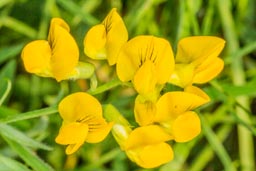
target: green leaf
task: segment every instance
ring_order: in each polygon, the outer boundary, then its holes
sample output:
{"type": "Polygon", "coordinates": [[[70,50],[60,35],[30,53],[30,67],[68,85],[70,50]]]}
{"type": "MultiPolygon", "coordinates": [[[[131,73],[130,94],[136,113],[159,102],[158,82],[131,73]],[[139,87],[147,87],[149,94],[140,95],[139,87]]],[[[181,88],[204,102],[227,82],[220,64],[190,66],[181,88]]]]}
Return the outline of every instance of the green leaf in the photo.
{"type": "Polygon", "coordinates": [[[36,149],[38,148],[46,150],[52,150],[52,148],[46,145],[32,139],[20,131],[11,126],[4,124],[0,124],[0,134],[5,136],[14,141],[15,141],[24,146],[31,147],[35,148],[36,149]],[[14,135],[16,136],[13,136],[14,135]]]}
{"type": "Polygon", "coordinates": [[[39,171],[53,171],[53,168],[43,161],[30,149],[20,144],[5,136],[3,136],[3,137],[10,146],[25,162],[27,164],[34,170],[39,171]]]}
{"type": "Polygon", "coordinates": [[[57,106],[53,106],[51,107],[50,107],[42,109],[32,111],[18,114],[10,116],[6,118],[0,119],[0,123],[8,123],[24,120],[30,119],[42,116],[44,116],[57,113],[58,111],[57,106]]]}
{"type": "Polygon", "coordinates": [[[32,170],[28,169],[28,167],[21,163],[17,162],[17,161],[10,158],[6,157],[2,155],[0,155],[0,171],[8,171],[6,170],[15,171],[30,171],[32,170]]]}

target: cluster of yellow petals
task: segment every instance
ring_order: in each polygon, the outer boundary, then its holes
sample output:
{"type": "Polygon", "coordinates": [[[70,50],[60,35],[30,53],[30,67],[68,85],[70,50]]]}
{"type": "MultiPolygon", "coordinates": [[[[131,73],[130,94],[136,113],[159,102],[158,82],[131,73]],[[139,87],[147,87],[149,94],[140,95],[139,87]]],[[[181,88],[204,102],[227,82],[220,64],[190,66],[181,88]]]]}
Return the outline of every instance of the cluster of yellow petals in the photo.
{"type": "Polygon", "coordinates": [[[78,148],[86,142],[91,143],[97,143],[103,140],[107,136],[111,129],[113,124],[112,122],[108,123],[105,120],[102,115],[102,109],[101,105],[96,98],[86,93],[82,92],[78,92],[67,96],[61,101],[58,107],[59,113],[63,120],[63,122],[58,135],[55,140],[58,143],[64,145],[68,145],[66,149],[66,154],[71,154],[78,150],[78,148]]]}
{"type": "Polygon", "coordinates": [[[119,51],[122,46],[128,39],[128,33],[124,23],[122,19],[118,13],[117,12],[116,8],[113,8],[106,17],[103,21],[102,23],[92,27],[87,33],[84,39],[84,51],[87,56],[93,59],[107,59],[109,64],[110,65],[114,65],[116,62],[119,51]]]}
{"type": "Polygon", "coordinates": [[[217,37],[209,36],[194,36],[188,37],[182,39],[178,42],[178,46],[176,55],[175,60],[175,71],[171,76],[169,82],[176,85],[184,88],[193,84],[193,83],[198,84],[202,84],[207,82],[211,80],[217,76],[222,70],[224,66],[224,62],[218,56],[224,48],[225,42],[223,39],[217,37]]]}
{"type": "Polygon", "coordinates": [[[132,81],[137,92],[142,95],[147,96],[150,94],[154,93],[156,89],[160,86],[164,84],[169,80],[170,76],[174,69],[174,59],[172,49],[168,41],[162,38],[151,36],[137,36],[124,44],[120,52],[117,60],[116,69],[117,74],[120,80],[125,82],[128,81],[132,81]]]}
{"type": "MultiPolygon", "coordinates": [[[[177,142],[186,142],[191,140],[200,134],[201,130],[200,118],[193,110],[210,101],[210,99],[207,94],[193,85],[205,83],[211,80],[221,72],[224,66],[223,60],[218,57],[224,47],[225,41],[220,38],[208,36],[197,36],[184,38],[179,41],[176,56],[174,57],[171,45],[166,39],[153,36],[143,35],[135,37],[128,41],[128,32],[122,19],[115,8],[111,10],[102,23],[94,26],[88,31],[84,39],[84,53],[89,57],[93,59],[106,59],[110,65],[116,64],[116,72],[119,79],[124,82],[131,82],[138,94],[135,103],[134,109],[135,119],[139,126],[132,130],[129,124],[121,114],[112,107],[108,106],[105,114],[112,122],[108,122],[103,118],[101,105],[96,98],[84,92],[80,92],[72,94],[64,98],[60,103],[58,107],[60,115],[63,120],[59,133],[55,140],[58,144],[67,145],[66,154],[71,154],[77,151],[85,142],[92,143],[96,143],[102,141],[108,134],[113,126],[112,132],[117,141],[130,159],[143,168],[155,168],[172,160],[174,155],[171,147],[168,141],[173,140],[177,142]],[[173,91],[161,94],[165,84],[173,84],[185,89],[182,91],[173,91]]],[[[52,77],[59,81],[71,78],[78,72],[76,68],[79,67],[79,51],[74,39],[69,32],[69,27],[62,19],[54,18],[51,22],[48,38],[48,40],[37,40],[30,43],[25,46],[22,52],[22,57],[26,71],[45,77],[52,77]]]]}

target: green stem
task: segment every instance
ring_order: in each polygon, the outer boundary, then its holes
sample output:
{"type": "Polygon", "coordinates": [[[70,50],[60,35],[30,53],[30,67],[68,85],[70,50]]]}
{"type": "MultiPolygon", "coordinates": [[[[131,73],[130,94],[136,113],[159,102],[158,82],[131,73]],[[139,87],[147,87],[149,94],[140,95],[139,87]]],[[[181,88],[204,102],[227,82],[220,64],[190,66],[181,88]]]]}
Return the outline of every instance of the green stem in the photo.
{"type": "Polygon", "coordinates": [[[0,123],[10,123],[19,121],[24,120],[30,119],[38,117],[43,116],[54,114],[58,112],[57,106],[53,106],[49,107],[37,110],[27,112],[18,114],[16,115],[12,115],[12,116],[1,119],[0,118],[0,123]]]}
{"type": "Polygon", "coordinates": [[[91,89],[87,91],[89,94],[94,95],[99,94],[111,89],[120,85],[123,84],[120,80],[116,79],[113,80],[94,89],[91,89]]]}
{"type": "MultiPolygon", "coordinates": [[[[229,9],[230,1],[226,0],[227,1],[219,0],[218,1],[218,7],[221,18],[223,28],[225,36],[227,40],[227,46],[229,51],[232,56],[231,65],[231,72],[234,85],[243,85],[245,82],[245,75],[243,67],[243,62],[241,57],[237,57],[235,54],[239,49],[239,45],[237,36],[235,32],[235,27],[232,16],[229,9]]],[[[246,128],[242,125],[238,125],[238,133],[239,149],[241,165],[242,171],[250,171],[255,170],[255,167],[253,139],[251,132],[246,128]]],[[[239,107],[237,107],[236,110],[237,115],[244,121],[250,124],[250,119],[248,113],[247,113],[239,107]]],[[[236,97],[236,101],[244,107],[244,108],[249,109],[249,101],[248,97],[244,96],[236,97]]]]}

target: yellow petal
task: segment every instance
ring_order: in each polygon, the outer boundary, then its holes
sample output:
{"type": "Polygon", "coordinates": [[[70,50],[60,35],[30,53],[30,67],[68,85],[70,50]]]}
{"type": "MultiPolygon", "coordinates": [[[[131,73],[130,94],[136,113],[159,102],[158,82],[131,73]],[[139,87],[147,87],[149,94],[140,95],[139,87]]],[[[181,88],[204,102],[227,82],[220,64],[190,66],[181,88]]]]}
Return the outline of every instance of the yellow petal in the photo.
{"type": "Polygon", "coordinates": [[[51,28],[50,32],[51,36],[49,36],[49,43],[51,47],[52,51],[51,65],[53,74],[57,81],[60,81],[68,78],[66,77],[71,73],[78,63],[79,55],[79,50],[77,45],[74,39],[70,34],[67,29],[62,26],[64,25],[54,24],[51,28]]]}
{"type": "Polygon", "coordinates": [[[145,95],[152,92],[155,89],[157,81],[157,75],[155,67],[152,61],[149,60],[143,63],[143,64],[138,70],[135,75],[133,80],[134,86],[136,90],[139,94],[145,95]]]}
{"type": "Polygon", "coordinates": [[[88,132],[89,129],[87,124],[77,123],[78,122],[74,122],[67,124],[63,124],[61,128],[60,129],[59,133],[55,140],[58,144],[66,145],[71,144],[75,144],[79,143],[84,142],[87,136],[88,132]]]}
{"type": "Polygon", "coordinates": [[[109,13],[105,19],[104,18],[103,24],[105,25],[105,29],[107,32],[107,41],[106,43],[107,57],[109,65],[113,65],[116,63],[117,59],[117,57],[122,46],[127,42],[128,38],[128,33],[125,25],[122,19],[118,13],[117,12],[116,8],[113,8],[109,13]]]}
{"type": "Polygon", "coordinates": [[[196,63],[200,63],[204,60],[215,56],[216,57],[218,56],[224,47],[225,41],[222,39],[217,37],[209,36],[194,36],[192,37],[183,38],[183,39],[179,41],[178,46],[178,48],[176,58],[176,63],[190,63],[196,61],[196,63]]]}
{"type": "Polygon", "coordinates": [[[174,68],[174,62],[173,55],[170,44],[165,39],[159,38],[152,36],[137,36],[126,43],[122,48],[118,57],[117,62],[117,75],[121,81],[128,81],[132,80],[138,69],[148,60],[154,63],[156,69],[157,77],[157,83],[162,84],[167,82],[174,68]]]}
{"type": "Polygon", "coordinates": [[[106,37],[107,35],[105,26],[102,24],[98,24],[90,29],[87,33],[84,39],[84,53],[89,57],[93,59],[98,59],[98,60],[107,58],[107,54],[105,46],[106,45],[107,37],[106,37]]]}
{"type": "Polygon", "coordinates": [[[180,142],[186,142],[191,140],[201,133],[201,126],[199,117],[198,116],[195,112],[190,111],[181,115],[174,121],[172,130],[174,135],[175,141],[180,142]]]}
{"type": "Polygon", "coordinates": [[[103,141],[109,133],[113,125],[113,122],[107,123],[105,121],[105,123],[98,127],[100,127],[99,129],[91,130],[90,128],[90,131],[86,139],[86,142],[91,143],[97,143],[103,141]]]}
{"type": "Polygon", "coordinates": [[[157,144],[144,146],[139,148],[135,150],[130,150],[126,151],[126,153],[130,159],[140,166],[144,168],[154,168],[166,163],[170,162],[173,158],[173,151],[170,145],[166,143],[162,142],[157,144]]]}
{"type": "Polygon", "coordinates": [[[65,122],[72,122],[79,121],[87,117],[102,117],[102,110],[101,105],[96,98],[86,93],[82,92],[76,92],[78,93],[74,93],[67,96],[61,101],[58,107],[59,112],[61,116],[65,122]]]}
{"type": "Polygon", "coordinates": [[[142,146],[150,145],[160,143],[166,141],[171,140],[173,137],[165,132],[160,126],[156,125],[150,125],[148,126],[138,127],[131,132],[126,142],[126,150],[139,147],[142,146]]]}
{"type": "Polygon", "coordinates": [[[135,101],[134,111],[135,117],[136,122],[141,126],[145,126],[153,123],[154,122],[154,118],[156,113],[156,104],[150,101],[145,101],[141,100],[141,96],[139,95],[138,95],[135,101]]]}
{"type": "Polygon", "coordinates": [[[185,87],[184,91],[190,93],[197,95],[205,99],[206,101],[206,103],[210,101],[210,97],[201,89],[197,87],[193,86],[188,86],[186,87],[185,87]]]}
{"type": "Polygon", "coordinates": [[[162,122],[174,119],[180,115],[181,114],[187,111],[192,110],[208,102],[209,101],[197,95],[190,93],[178,91],[173,91],[175,92],[170,92],[166,93],[162,96],[160,98],[157,103],[157,113],[155,119],[155,121],[160,122],[162,122]]]}
{"type": "Polygon", "coordinates": [[[197,69],[202,71],[196,71],[195,78],[194,76],[193,82],[196,83],[200,84],[205,83],[213,79],[214,78],[223,70],[224,66],[224,61],[222,59],[218,58],[213,58],[215,59],[211,60],[211,64],[210,64],[204,69],[203,70],[199,68],[197,69]]]}
{"type": "Polygon", "coordinates": [[[66,30],[68,32],[70,32],[70,30],[69,26],[63,19],[59,18],[52,18],[51,21],[49,31],[48,38],[48,42],[53,42],[54,38],[55,31],[54,30],[56,26],[59,26],[66,30]]]}
{"type": "Polygon", "coordinates": [[[50,68],[51,52],[52,54],[51,49],[48,42],[44,40],[35,40],[37,41],[33,41],[27,44],[22,51],[21,57],[22,57],[26,71],[32,73],[36,74],[40,76],[51,77],[52,75],[50,68]]]}

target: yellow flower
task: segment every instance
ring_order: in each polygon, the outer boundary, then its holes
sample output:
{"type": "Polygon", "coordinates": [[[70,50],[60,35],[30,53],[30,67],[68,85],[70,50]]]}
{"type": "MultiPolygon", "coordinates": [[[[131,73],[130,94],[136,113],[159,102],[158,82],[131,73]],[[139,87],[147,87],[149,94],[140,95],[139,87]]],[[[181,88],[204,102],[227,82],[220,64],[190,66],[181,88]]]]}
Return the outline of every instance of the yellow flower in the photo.
{"type": "Polygon", "coordinates": [[[63,20],[59,18],[53,18],[51,21],[48,38],[48,41],[44,40],[39,40],[33,41],[27,44],[24,48],[21,55],[25,68],[29,73],[33,73],[40,76],[47,77],[52,77],[59,81],[67,79],[78,73],[74,68],[78,65],[79,53],[78,47],[73,37],[69,34],[70,29],[67,23],[63,20]]]}
{"type": "Polygon", "coordinates": [[[133,130],[129,135],[125,143],[126,144],[125,149],[125,151],[128,157],[134,162],[138,165],[144,168],[152,168],[157,167],[170,161],[173,159],[173,151],[170,145],[165,142],[168,141],[172,139],[173,137],[166,133],[162,128],[157,125],[150,125],[148,126],[139,127],[133,130]]]}
{"type": "Polygon", "coordinates": [[[224,66],[223,60],[218,57],[224,47],[225,42],[222,38],[207,36],[194,36],[192,37],[188,37],[183,39],[179,41],[175,61],[175,70],[171,77],[169,81],[171,83],[181,87],[185,87],[193,84],[194,83],[200,84],[205,83],[211,80],[219,74],[222,70],[224,66]]]}
{"type": "Polygon", "coordinates": [[[113,65],[116,63],[118,52],[119,54],[120,49],[123,45],[128,39],[128,33],[124,23],[122,19],[118,13],[116,8],[113,8],[106,17],[101,24],[99,24],[91,28],[87,33],[84,39],[84,51],[87,56],[93,59],[107,59],[109,64],[109,65],[113,65]]]}
{"type": "Polygon", "coordinates": [[[174,138],[169,134],[161,127],[157,125],[150,125],[136,128],[132,131],[131,126],[127,120],[123,117],[116,108],[111,105],[106,105],[104,109],[104,116],[109,120],[114,122],[112,133],[117,142],[120,146],[122,150],[126,153],[130,160],[134,161],[138,165],[144,168],[152,168],[157,167],[170,161],[173,159],[173,151],[170,145],[166,143],[166,142],[174,138]]]}
{"type": "Polygon", "coordinates": [[[162,38],[151,36],[137,36],[126,43],[122,48],[118,57],[117,64],[117,74],[120,80],[124,82],[132,80],[135,88],[138,93],[150,99],[152,95],[154,100],[156,96],[155,91],[160,91],[162,87],[169,79],[174,69],[174,59],[172,49],[168,41],[162,38]]]}
{"type": "Polygon", "coordinates": [[[82,92],[78,92],[70,95],[64,98],[60,103],[58,107],[59,113],[63,120],[63,122],[58,135],[55,140],[58,143],[64,145],[68,145],[66,149],[66,154],[71,154],[78,150],[79,147],[85,142],[92,143],[96,143],[102,141],[107,136],[110,131],[112,127],[113,123],[107,123],[102,115],[102,111],[101,104],[97,100],[97,99],[90,95],[82,92]]]}
{"type": "Polygon", "coordinates": [[[159,124],[164,128],[166,132],[173,136],[173,139],[177,142],[185,142],[190,140],[197,136],[201,131],[201,127],[200,120],[198,116],[195,112],[191,111],[192,110],[208,102],[209,100],[208,96],[197,88],[193,87],[186,92],[176,91],[166,93],[158,99],[156,106],[157,110],[155,115],[154,122],[159,124]]]}

